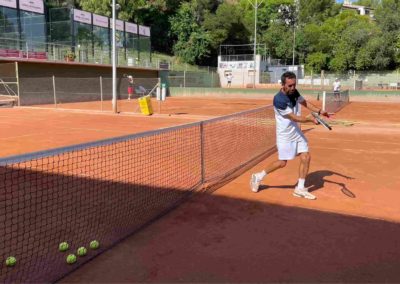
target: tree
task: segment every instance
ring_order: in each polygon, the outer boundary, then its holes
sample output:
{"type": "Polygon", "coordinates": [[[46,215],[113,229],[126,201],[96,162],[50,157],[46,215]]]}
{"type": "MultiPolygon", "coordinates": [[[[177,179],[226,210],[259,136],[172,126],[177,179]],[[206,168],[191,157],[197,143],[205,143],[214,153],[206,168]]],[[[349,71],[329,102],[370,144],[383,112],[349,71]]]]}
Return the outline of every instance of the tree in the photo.
{"type": "Polygon", "coordinates": [[[292,55],[293,45],[292,35],[292,31],[288,29],[285,25],[281,24],[277,24],[272,26],[267,30],[269,31],[262,36],[262,42],[266,44],[268,51],[269,49],[270,56],[274,58],[285,59],[290,59],[292,55]]]}
{"type": "Polygon", "coordinates": [[[191,3],[182,3],[177,14],[170,19],[171,27],[171,33],[176,39],[176,41],[173,49],[175,54],[182,58],[186,62],[191,64],[198,63],[209,55],[210,35],[197,23],[196,19],[195,6],[191,3]]]}
{"type": "Polygon", "coordinates": [[[204,59],[208,58],[209,53],[209,49],[210,39],[208,34],[201,29],[192,32],[186,42],[178,41],[174,47],[175,54],[182,58],[184,62],[191,64],[201,64],[204,59]]]}
{"type": "Polygon", "coordinates": [[[315,52],[317,53],[312,53],[307,56],[307,68],[312,70],[316,72],[320,72],[322,70],[326,70],[327,66],[327,63],[328,55],[321,52],[315,52]]]}
{"type": "Polygon", "coordinates": [[[299,11],[299,21],[304,24],[309,23],[320,23],[324,22],[327,18],[332,17],[336,15],[340,12],[340,5],[336,4],[334,0],[298,0],[300,8],[299,11]]]}
{"type": "Polygon", "coordinates": [[[380,5],[376,8],[375,15],[376,21],[379,27],[384,31],[390,32],[391,31],[396,31],[400,29],[400,4],[398,0],[382,0],[380,5]]]}
{"type": "Polygon", "coordinates": [[[242,21],[241,12],[237,6],[224,3],[217,8],[215,14],[209,13],[206,14],[203,26],[205,30],[209,32],[212,40],[212,48],[216,50],[219,46],[219,45],[224,43],[235,44],[248,43],[249,36],[249,32],[246,28],[242,21]]]}
{"type": "Polygon", "coordinates": [[[380,5],[381,1],[382,0],[359,0],[352,3],[355,5],[359,5],[372,8],[376,8],[380,5]]]}

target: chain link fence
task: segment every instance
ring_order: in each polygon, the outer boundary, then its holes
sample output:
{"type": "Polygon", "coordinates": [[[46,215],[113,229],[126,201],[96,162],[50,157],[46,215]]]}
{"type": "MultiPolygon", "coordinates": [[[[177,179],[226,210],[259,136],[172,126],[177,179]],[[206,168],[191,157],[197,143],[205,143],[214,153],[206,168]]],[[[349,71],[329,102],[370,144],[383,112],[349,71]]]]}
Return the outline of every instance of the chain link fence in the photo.
{"type": "Polygon", "coordinates": [[[219,75],[216,71],[205,72],[197,71],[199,72],[191,71],[170,71],[167,79],[167,83],[169,87],[177,87],[182,88],[199,87],[212,88],[220,86],[220,80],[219,75]]]}
{"type": "MultiPolygon", "coordinates": [[[[55,105],[65,103],[100,101],[112,100],[112,78],[99,77],[95,78],[74,78],[54,77],[30,78],[20,78],[19,83],[20,87],[19,102],[21,106],[27,106],[49,104],[55,105]]],[[[159,78],[134,78],[134,97],[138,97],[150,94],[154,92],[155,86],[159,84],[159,78]]],[[[117,78],[117,99],[127,99],[128,79],[124,78],[117,78]]]]}
{"type": "Polygon", "coordinates": [[[333,83],[337,78],[340,82],[342,88],[353,90],[396,90],[400,89],[400,70],[382,71],[357,71],[351,70],[346,73],[322,72],[319,74],[306,74],[303,78],[298,80],[299,85],[307,86],[311,87],[328,89],[333,88],[333,83]]]}

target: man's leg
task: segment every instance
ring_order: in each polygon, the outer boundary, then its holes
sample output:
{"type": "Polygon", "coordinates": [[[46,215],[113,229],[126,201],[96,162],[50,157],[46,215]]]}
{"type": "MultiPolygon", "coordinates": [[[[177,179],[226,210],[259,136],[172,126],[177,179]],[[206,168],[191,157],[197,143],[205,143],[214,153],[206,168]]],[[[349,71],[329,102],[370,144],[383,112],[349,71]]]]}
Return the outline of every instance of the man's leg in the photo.
{"type": "Polygon", "coordinates": [[[309,153],[307,152],[305,153],[300,153],[300,159],[299,174],[299,178],[301,179],[305,179],[308,173],[309,169],[310,161],[311,161],[311,157],[309,153]]]}
{"type": "Polygon", "coordinates": [[[277,170],[286,166],[287,162],[286,160],[277,160],[267,166],[263,171],[253,174],[252,174],[250,182],[251,190],[254,192],[258,192],[259,188],[259,186],[262,180],[266,175],[271,173],[277,170]]]}
{"type": "Polygon", "coordinates": [[[131,98],[131,94],[132,92],[131,87],[128,87],[128,100],[132,99],[131,98]]]}
{"type": "Polygon", "coordinates": [[[305,179],[308,173],[310,164],[311,158],[310,154],[307,152],[300,153],[300,155],[299,178],[298,183],[294,191],[293,195],[297,197],[301,197],[312,200],[316,199],[316,198],[313,194],[309,193],[305,187],[304,188],[305,180],[305,179]]]}
{"type": "MultiPolygon", "coordinates": [[[[260,184],[263,178],[268,174],[273,172],[278,169],[286,166],[288,160],[292,160],[296,157],[297,151],[297,142],[291,141],[277,141],[278,160],[268,165],[264,171],[251,175],[250,186],[252,191],[257,193],[260,184]]],[[[305,148],[304,152],[308,151],[308,148],[305,148]]]]}

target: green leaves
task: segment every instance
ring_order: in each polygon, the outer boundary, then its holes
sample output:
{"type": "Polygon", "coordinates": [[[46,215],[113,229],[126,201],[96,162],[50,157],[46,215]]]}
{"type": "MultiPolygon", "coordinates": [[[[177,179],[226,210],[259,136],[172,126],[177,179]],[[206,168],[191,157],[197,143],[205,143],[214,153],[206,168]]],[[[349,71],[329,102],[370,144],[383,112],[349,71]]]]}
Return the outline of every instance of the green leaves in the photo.
{"type": "Polygon", "coordinates": [[[196,22],[196,11],[195,6],[191,3],[183,3],[179,9],[177,14],[170,19],[172,36],[176,37],[176,42],[173,49],[174,53],[184,60],[184,62],[192,64],[200,62],[203,59],[209,54],[209,48],[211,40],[210,35],[196,22]]]}
{"type": "Polygon", "coordinates": [[[319,72],[322,70],[326,69],[327,65],[328,55],[321,52],[315,52],[317,53],[312,53],[307,56],[307,65],[314,71],[319,72]]]}

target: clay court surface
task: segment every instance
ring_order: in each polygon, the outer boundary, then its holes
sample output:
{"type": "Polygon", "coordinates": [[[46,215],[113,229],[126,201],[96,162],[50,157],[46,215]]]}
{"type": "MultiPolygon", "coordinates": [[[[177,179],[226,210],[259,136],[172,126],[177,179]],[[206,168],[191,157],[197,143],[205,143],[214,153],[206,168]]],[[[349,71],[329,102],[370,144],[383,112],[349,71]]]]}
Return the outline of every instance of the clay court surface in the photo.
{"type": "MultiPolygon", "coordinates": [[[[251,173],[260,170],[277,157],[276,153],[211,194],[200,193],[184,204],[65,277],[61,282],[207,282],[344,282],[400,282],[400,180],[398,176],[400,152],[400,104],[393,102],[377,103],[356,101],[342,109],[332,120],[334,131],[328,131],[320,126],[303,125],[310,143],[312,162],[306,185],[317,197],[316,202],[292,197],[292,191],[297,181],[298,160],[289,162],[287,167],[268,176],[258,194],[250,193],[248,184],[251,173]]],[[[221,99],[189,99],[168,100],[162,112],[149,117],[122,113],[118,115],[59,110],[18,108],[1,110],[1,156],[46,149],[191,122],[255,107],[270,103],[271,99],[221,99]]]]}
{"type": "Polygon", "coordinates": [[[120,114],[115,115],[111,112],[112,106],[110,101],[104,103],[104,111],[97,110],[101,102],[73,103],[62,105],[55,109],[53,105],[42,105],[33,107],[11,108],[0,109],[0,140],[2,144],[0,151],[0,157],[2,157],[65,146],[135,133],[198,121],[266,105],[271,103],[271,99],[215,99],[170,98],[163,105],[159,114],[157,102],[153,100],[154,112],[153,116],[143,116],[138,108],[137,100],[128,101],[124,100],[118,102],[120,114]]]}

